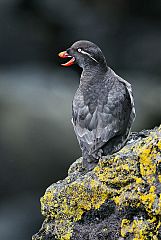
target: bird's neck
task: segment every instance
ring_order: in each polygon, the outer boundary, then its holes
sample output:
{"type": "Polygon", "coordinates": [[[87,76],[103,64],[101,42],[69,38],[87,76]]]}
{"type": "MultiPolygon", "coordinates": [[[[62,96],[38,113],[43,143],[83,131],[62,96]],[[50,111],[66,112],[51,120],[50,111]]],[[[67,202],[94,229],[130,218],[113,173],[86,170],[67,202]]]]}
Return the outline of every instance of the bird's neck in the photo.
{"type": "Polygon", "coordinates": [[[107,65],[103,65],[103,66],[99,64],[91,66],[86,65],[83,69],[81,76],[81,79],[80,80],[84,82],[85,81],[89,81],[93,78],[98,76],[102,76],[105,75],[108,70],[108,69],[107,65]]]}

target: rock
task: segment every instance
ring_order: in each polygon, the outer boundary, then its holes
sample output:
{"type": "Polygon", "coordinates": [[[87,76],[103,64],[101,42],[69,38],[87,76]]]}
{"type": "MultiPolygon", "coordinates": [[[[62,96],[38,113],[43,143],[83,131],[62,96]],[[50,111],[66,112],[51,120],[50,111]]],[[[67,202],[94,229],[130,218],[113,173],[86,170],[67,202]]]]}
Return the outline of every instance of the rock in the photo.
{"type": "Polygon", "coordinates": [[[125,239],[129,240],[133,239],[137,240],[152,239],[161,239],[161,126],[154,129],[131,134],[127,145],[117,153],[110,156],[103,157],[92,171],[86,172],[82,167],[82,160],[81,158],[71,165],[68,173],[68,177],[51,185],[46,191],[44,196],[41,199],[42,214],[45,216],[45,220],[39,232],[33,236],[32,240],[51,240],[55,239],[68,240],[111,240],[117,239],[121,240],[125,239]]]}

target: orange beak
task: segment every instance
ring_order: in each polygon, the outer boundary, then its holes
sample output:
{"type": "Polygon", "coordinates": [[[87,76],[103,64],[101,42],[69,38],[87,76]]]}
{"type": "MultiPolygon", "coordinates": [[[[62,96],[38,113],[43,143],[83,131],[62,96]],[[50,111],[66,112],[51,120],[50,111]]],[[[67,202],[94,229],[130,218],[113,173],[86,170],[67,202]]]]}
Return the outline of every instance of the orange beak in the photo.
{"type": "Polygon", "coordinates": [[[71,56],[65,51],[61,52],[58,54],[59,57],[64,58],[69,58],[70,57],[71,58],[67,63],[63,64],[60,65],[65,66],[70,66],[74,64],[75,60],[75,58],[71,56]]]}

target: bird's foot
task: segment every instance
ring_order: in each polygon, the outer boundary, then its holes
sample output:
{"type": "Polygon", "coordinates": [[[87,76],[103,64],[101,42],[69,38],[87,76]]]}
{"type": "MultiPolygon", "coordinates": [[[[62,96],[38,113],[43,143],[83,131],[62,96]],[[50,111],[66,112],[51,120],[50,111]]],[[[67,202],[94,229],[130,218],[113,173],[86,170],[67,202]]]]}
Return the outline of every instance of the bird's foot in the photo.
{"type": "Polygon", "coordinates": [[[97,151],[98,158],[102,158],[103,152],[102,148],[101,150],[100,148],[98,152],[97,151]]]}
{"type": "Polygon", "coordinates": [[[88,171],[89,171],[93,170],[96,165],[97,165],[98,161],[97,159],[94,159],[89,156],[88,159],[84,159],[83,157],[83,168],[84,168],[88,171]]]}
{"type": "Polygon", "coordinates": [[[92,157],[95,159],[99,160],[102,156],[103,154],[103,150],[101,149],[98,150],[92,153],[92,157]]]}

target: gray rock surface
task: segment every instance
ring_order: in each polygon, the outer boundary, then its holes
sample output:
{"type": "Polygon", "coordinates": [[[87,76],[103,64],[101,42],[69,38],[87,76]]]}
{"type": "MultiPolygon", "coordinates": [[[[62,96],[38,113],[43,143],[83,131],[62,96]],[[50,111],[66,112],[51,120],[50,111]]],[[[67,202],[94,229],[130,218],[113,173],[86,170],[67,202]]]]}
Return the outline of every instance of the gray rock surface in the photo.
{"type": "Polygon", "coordinates": [[[44,196],[41,199],[42,214],[45,216],[45,220],[39,232],[33,236],[32,240],[51,240],[55,239],[68,240],[119,240],[123,239],[128,240],[132,240],[161,239],[161,127],[151,130],[132,134],[126,146],[118,152],[110,156],[100,159],[99,164],[90,172],[85,171],[82,167],[82,159],[79,159],[74,163],[70,167],[67,178],[51,185],[46,191],[44,196]]]}

